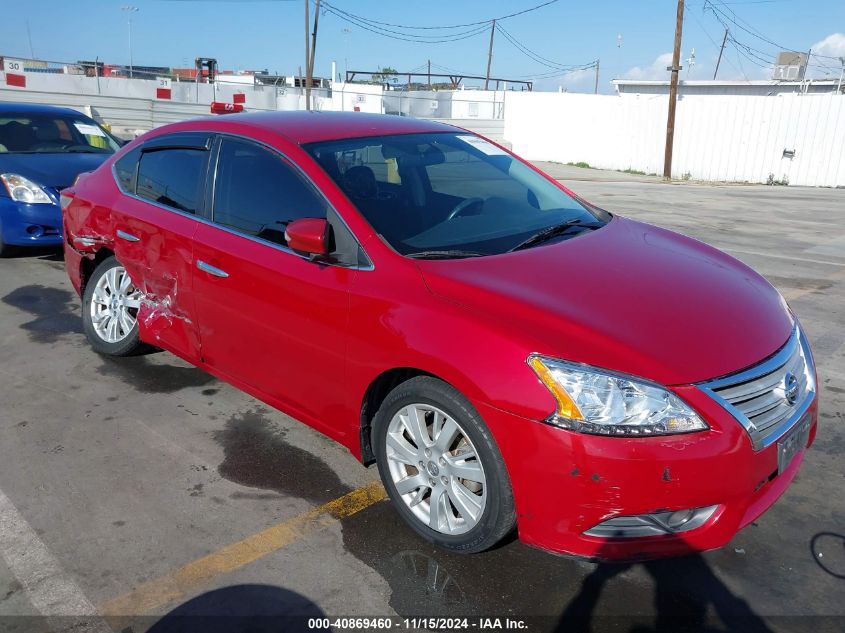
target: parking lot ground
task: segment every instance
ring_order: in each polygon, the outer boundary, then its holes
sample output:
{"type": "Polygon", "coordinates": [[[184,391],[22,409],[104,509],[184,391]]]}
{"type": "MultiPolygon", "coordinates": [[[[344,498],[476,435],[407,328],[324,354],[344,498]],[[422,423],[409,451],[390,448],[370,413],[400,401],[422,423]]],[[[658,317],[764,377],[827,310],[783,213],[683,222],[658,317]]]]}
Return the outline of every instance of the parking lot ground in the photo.
{"type": "Polygon", "coordinates": [[[120,360],[103,358],[90,351],[81,332],[79,305],[57,255],[32,253],[0,261],[0,629],[28,631],[75,626],[72,616],[106,614],[108,619],[86,621],[92,630],[140,632],[160,625],[165,614],[210,613],[511,617],[526,619],[532,630],[674,631],[672,617],[684,616],[718,631],[842,631],[845,627],[845,337],[845,190],[677,184],[589,170],[560,174],[575,191],[608,210],[678,230],[723,249],[756,268],[783,292],[805,327],[815,352],[822,392],[819,434],[794,484],[770,511],[736,536],[726,548],[698,556],[630,565],[602,565],[546,554],[512,540],[490,552],[472,556],[450,555],[416,539],[382,498],[375,469],[364,469],[344,449],[299,423],[165,353],[120,360]]]}

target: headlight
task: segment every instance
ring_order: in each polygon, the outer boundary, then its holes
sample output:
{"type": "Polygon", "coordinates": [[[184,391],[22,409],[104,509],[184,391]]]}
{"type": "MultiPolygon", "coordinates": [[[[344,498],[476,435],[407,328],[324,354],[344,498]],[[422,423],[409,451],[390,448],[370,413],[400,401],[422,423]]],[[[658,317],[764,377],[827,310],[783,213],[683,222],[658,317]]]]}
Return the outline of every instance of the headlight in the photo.
{"type": "Polygon", "coordinates": [[[0,178],[5,186],[11,198],[15,201],[32,204],[53,204],[53,201],[41,187],[25,177],[15,174],[6,173],[0,174],[0,178]]]}
{"type": "Polygon", "coordinates": [[[533,355],[528,358],[529,365],[552,394],[557,402],[557,410],[545,421],[559,427],[590,434],[630,436],[669,435],[704,430],[708,428],[707,424],[678,397],[660,386],[623,375],[544,357],[533,355]]]}

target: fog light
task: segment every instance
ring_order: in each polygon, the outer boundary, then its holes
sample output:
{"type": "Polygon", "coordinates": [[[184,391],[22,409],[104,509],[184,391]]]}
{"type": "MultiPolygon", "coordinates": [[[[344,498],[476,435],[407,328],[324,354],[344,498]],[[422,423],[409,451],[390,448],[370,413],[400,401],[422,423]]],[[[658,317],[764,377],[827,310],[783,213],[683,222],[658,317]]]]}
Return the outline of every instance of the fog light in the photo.
{"type": "Polygon", "coordinates": [[[39,225],[31,225],[26,228],[28,234],[34,237],[38,238],[44,236],[44,228],[39,225]]]}
{"type": "Polygon", "coordinates": [[[713,505],[705,507],[690,509],[685,509],[669,512],[659,512],[647,514],[615,517],[600,523],[583,533],[587,536],[606,538],[638,538],[680,533],[692,530],[702,526],[713,516],[719,506],[713,505]]]}
{"type": "Polygon", "coordinates": [[[669,515],[665,522],[668,527],[676,531],[693,518],[696,510],[690,509],[674,512],[669,515]]]}

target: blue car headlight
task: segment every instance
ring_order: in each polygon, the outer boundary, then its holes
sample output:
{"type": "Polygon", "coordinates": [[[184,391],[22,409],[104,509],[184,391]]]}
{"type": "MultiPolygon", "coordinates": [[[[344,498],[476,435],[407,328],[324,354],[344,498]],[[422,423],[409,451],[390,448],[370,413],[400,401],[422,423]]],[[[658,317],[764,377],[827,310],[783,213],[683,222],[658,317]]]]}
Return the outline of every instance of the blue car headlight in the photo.
{"type": "Polygon", "coordinates": [[[21,175],[9,173],[0,174],[0,180],[5,186],[12,200],[30,204],[54,204],[54,202],[42,187],[21,175]]]}

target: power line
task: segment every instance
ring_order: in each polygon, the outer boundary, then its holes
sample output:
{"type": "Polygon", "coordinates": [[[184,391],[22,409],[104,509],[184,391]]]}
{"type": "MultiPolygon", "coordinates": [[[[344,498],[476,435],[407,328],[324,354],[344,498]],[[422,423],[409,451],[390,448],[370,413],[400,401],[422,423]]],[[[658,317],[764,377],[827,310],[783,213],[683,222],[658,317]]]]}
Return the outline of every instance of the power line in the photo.
{"type": "MultiPolygon", "coordinates": [[[[542,74],[543,78],[550,78],[593,68],[597,65],[595,61],[583,64],[573,65],[562,64],[545,57],[533,51],[520,42],[504,28],[497,24],[497,30],[518,50],[537,63],[555,72],[542,74]]],[[[525,75],[541,77],[541,75],[525,75]]]]}
{"type": "MultiPolygon", "coordinates": [[[[704,10],[709,9],[720,24],[730,32],[728,40],[737,53],[737,60],[741,56],[754,65],[767,70],[776,64],[776,56],[737,39],[734,33],[729,27],[729,23],[759,40],[766,42],[782,50],[803,54],[803,52],[780,45],[760,33],[751,25],[746,22],[744,26],[705,0],[704,10]]],[[[819,57],[829,58],[825,56],[811,53],[808,56],[807,67],[822,69],[827,74],[838,71],[838,69],[818,60],[819,57]],[[816,59],[816,64],[809,60],[816,59]]],[[[747,77],[741,67],[743,75],[747,77]]]]}
{"type": "Polygon", "coordinates": [[[369,24],[385,27],[392,27],[407,30],[442,30],[489,25],[493,20],[500,21],[535,11],[555,3],[560,0],[550,0],[520,11],[515,12],[505,15],[474,22],[459,24],[432,26],[427,26],[405,25],[375,20],[351,13],[325,2],[323,4],[346,16],[356,19],[369,24]]]}
{"type": "Polygon", "coordinates": [[[362,29],[378,35],[392,39],[409,42],[431,44],[453,42],[473,37],[481,33],[486,33],[488,28],[488,22],[481,26],[458,33],[446,35],[418,35],[406,33],[368,24],[355,17],[348,16],[327,3],[322,3],[325,10],[339,18],[362,29]]]}
{"type": "Polygon", "coordinates": [[[505,29],[500,25],[498,25],[498,29],[508,41],[529,58],[545,66],[558,69],[564,67],[564,65],[543,56],[533,51],[519,41],[505,29]]]}
{"type": "Polygon", "coordinates": [[[432,63],[432,67],[452,73],[459,75],[465,75],[472,74],[461,71],[456,70],[452,68],[443,66],[438,64],[432,63]]]}
{"type": "MultiPolygon", "coordinates": [[[[716,41],[695,14],[687,7],[686,12],[694,19],[706,36],[716,48],[722,48],[716,41]]],[[[724,57],[724,61],[730,65],[735,71],[739,72],[744,76],[746,81],[750,83],[750,80],[742,69],[737,68],[727,57],[724,57]]],[[[725,30],[729,35],[729,28],[725,30]]]]}
{"type": "MultiPolygon", "coordinates": [[[[785,46],[772,40],[747,21],[740,17],[721,0],[717,0],[724,10],[709,0],[704,0],[703,10],[706,11],[709,9],[720,23],[727,28],[726,21],[755,38],[781,50],[797,53],[804,53],[792,47],[785,46]]],[[[819,54],[817,53],[811,53],[811,57],[822,59],[838,60],[838,57],[819,54]]],[[[823,68],[831,69],[831,67],[821,64],[823,68]]]]}
{"type": "Polygon", "coordinates": [[[743,1],[720,2],[721,4],[726,5],[745,5],[762,4],[766,4],[780,2],[790,2],[794,0],[741,0],[743,1]]]}

